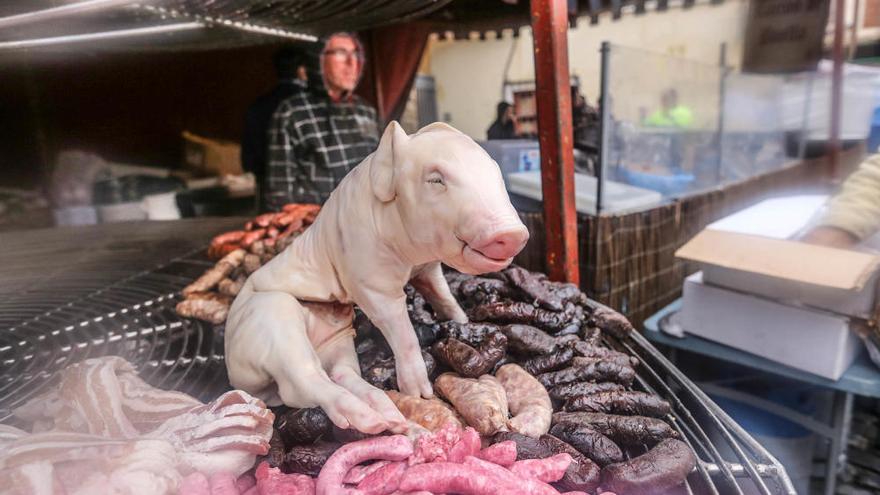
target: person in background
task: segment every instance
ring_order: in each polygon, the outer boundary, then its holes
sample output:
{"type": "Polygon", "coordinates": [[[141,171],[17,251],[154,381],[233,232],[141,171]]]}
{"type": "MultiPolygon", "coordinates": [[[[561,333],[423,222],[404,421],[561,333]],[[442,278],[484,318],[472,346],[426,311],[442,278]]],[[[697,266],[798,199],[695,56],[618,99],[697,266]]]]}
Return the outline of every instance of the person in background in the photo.
{"type": "Polygon", "coordinates": [[[264,213],[267,209],[262,192],[267,188],[266,179],[268,140],[268,131],[273,114],[283,100],[306,88],[305,53],[302,48],[290,46],[279,49],[273,57],[273,63],[277,78],[277,84],[272,90],[256,99],[247,110],[245,117],[244,130],[241,145],[241,160],[244,171],[254,173],[257,186],[258,210],[264,213]]]}
{"type": "Polygon", "coordinates": [[[801,238],[804,242],[838,248],[850,248],[871,236],[880,230],[880,154],[874,154],[861,163],[858,169],[845,180],[839,192],[828,201],[825,211],[814,227],[801,238]]]}
{"type": "Polygon", "coordinates": [[[364,51],[357,37],[349,33],[336,33],[312,47],[306,57],[307,88],[282,101],[272,117],[269,133],[267,187],[263,193],[268,210],[278,211],[284,204],[293,202],[323,204],[346,174],[376,149],[379,141],[379,128],[376,110],[354,93],[364,69],[364,51]]]}
{"type": "Polygon", "coordinates": [[[646,126],[655,127],[678,128],[684,129],[692,127],[693,123],[693,112],[687,106],[681,105],[678,101],[678,95],[676,89],[668,89],[661,95],[661,108],[649,116],[642,122],[646,126]]]}
{"type": "Polygon", "coordinates": [[[516,119],[513,106],[504,101],[497,104],[496,110],[497,114],[496,119],[487,130],[487,139],[491,140],[500,139],[517,139],[516,128],[516,119]]]}

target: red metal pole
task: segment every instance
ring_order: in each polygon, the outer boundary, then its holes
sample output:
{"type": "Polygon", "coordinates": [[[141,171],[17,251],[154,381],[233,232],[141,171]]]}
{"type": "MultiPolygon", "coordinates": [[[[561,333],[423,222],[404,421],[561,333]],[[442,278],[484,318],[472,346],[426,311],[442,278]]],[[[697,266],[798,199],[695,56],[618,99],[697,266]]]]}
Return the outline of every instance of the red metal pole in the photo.
{"type": "Polygon", "coordinates": [[[568,8],[566,0],[531,0],[531,18],[533,31],[539,142],[540,146],[543,201],[547,252],[547,268],[551,279],[579,284],[577,222],[575,206],[573,140],[567,36],[568,26],[568,8]]]}
{"type": "Polygon", "coordinates": [[[841,146],[840,139],[842,100],[843,68],[844,57],[843,48],[845,0],[835,0],[835,22],[833,48],[833,62],[831,108],[830,137],[829,144],[830,175],[832,179],[837,179],[840,172],[840,163],[839,165],[841,146]]]}

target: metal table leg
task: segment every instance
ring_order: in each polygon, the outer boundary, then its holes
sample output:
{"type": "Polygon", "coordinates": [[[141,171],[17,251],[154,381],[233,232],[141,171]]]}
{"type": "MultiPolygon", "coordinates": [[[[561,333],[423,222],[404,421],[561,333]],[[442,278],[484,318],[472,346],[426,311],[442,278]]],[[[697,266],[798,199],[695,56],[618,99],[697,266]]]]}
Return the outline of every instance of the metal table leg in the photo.
{"type": "Polygon", "coordinates": [[[836,477],[846,460],[846,450],[852,415],[853,395],[848,392],[835,392],[832,416],[833,434],[830,439],[829,454],[826,471],[825,495],[834,495],[836,488],[836,477]]]}

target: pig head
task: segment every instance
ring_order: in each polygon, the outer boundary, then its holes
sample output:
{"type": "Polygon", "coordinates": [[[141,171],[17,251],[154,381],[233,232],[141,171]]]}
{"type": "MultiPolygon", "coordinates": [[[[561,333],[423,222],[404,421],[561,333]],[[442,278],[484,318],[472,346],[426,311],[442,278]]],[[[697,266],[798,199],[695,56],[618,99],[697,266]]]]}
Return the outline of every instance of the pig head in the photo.
{"type": "Polygon", "coordinates": [[[294,407],[321,406],[336,425],[372,432],[401,427],[404,420],[385,394],[362,380],[353,343],[351,304],[357,304],[383,334],[394,353],[399,390],[408,395],[432,396],[432,389],[406,307],[405,285],[409,282],[425,297],[440,318],[466,322],[466,316],[451,294],[441,271],[441,262],[467,273],[476,274],[505,269],[528,240],[528,233],[510,203],[498,165],[473,140],[446,124],[434,123],[409,136],[393,121],[386,129],[376,150],[344,178],[322,209],[314,224],[285,250],[251,276],[232,305],[226,327],[226,360],[231,384],[259,396],[271,404],[281,402],[294,407]]]}

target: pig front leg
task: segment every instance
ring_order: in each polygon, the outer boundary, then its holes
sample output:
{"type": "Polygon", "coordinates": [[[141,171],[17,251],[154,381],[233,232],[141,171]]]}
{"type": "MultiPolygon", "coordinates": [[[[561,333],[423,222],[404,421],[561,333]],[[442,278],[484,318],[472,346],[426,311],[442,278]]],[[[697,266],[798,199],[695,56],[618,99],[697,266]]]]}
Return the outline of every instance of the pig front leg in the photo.
{"type": "Polygon", "coordinates": [[[343,429],[351,427],[367,433],[378,433],[390,427],[383,416],[366,402],[329,377],[307,334],[306,309],[290,294],[274,291],[255,291],[248,282],[234,302],[227,321],[225,345],[227,369],[232,386],[253,393],[264,395],[268,387],[274,380],[281,402],[292,407],[321,407],[333,423],[343,429]]]}
{"type": "Polygon", "coordinates": [[[394,355],[398,385],[399,390],[407,395],[429,398],[433,397],[432,387],[415,333],[406,308],[406,296],[402,291],[394,297],[384,297],[375,293],[367,297],[361,297],[355,299],[359,307],[382,333],[392,350],[394,355]]]}
{"type": "Polygon", "coordinates": [[[426,300],[431,306],[438,317],[443,320],[451,320],[461,323],[467,323],[468,319],[465,313],[450,291],[447,281],[443,275],[441,265],[438,261],[423,266],[414,275],[410,282],[426,300]]]}
{"type": "Polygon", "coordinates": [[[369,405],[384,418],[392,432],[398,433],[406,430],[406,420],[388,396],[381,390],[369,384],[361,377],[359,363],[354,344],[353,338],[346,335],[322,346],[317,351],[319,358],[331,380],[346,389],[369,405]]]}

